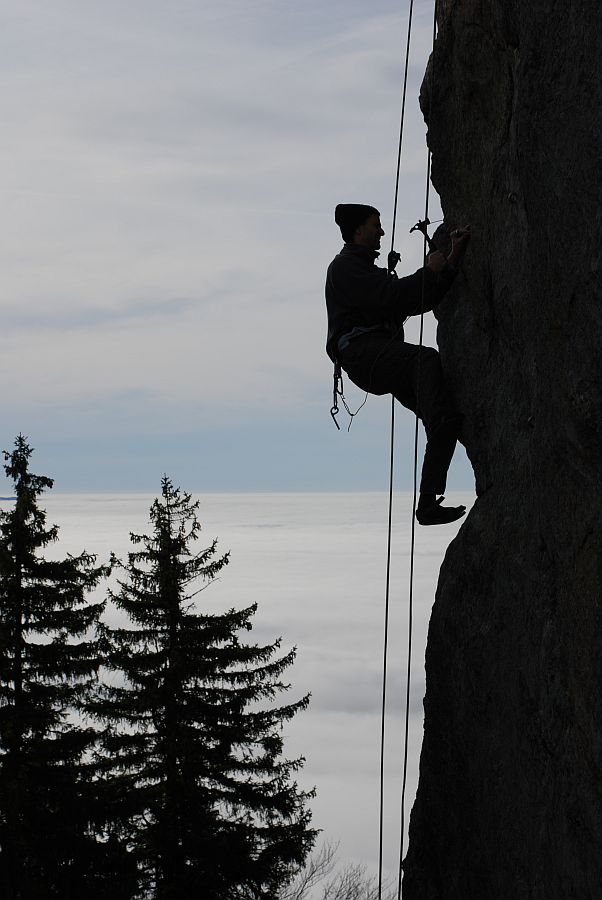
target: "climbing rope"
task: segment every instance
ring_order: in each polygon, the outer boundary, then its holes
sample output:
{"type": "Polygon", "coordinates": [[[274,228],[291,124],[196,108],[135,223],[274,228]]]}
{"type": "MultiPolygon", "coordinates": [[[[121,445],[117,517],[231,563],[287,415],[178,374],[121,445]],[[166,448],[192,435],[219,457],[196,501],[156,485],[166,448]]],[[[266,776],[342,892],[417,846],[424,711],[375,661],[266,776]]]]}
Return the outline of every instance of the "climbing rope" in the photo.
{"type": "MultiPolygon", "coordinates": [[[[411,525],[409,588],[408,635],[402,785],[400,803],[400,839],[397,900],[401,900],[402,886],[405,828],[405,802],[408,766],[409,730],[413,621],[415,537],[417,498],[418,445],[418,396],[420,373],[418,368],[413,461],[413,495],[411,525]]],[[[395,399],[392,395],[391,402],[390,452],[388,514],[385,601],[384,621],[380,761],[379,812],[378,900],[382,900],[383,874],[385,727],[386,720],[387,674],[389,632],[390,582],[392,530],[394,462],[395,399]]],[[[408,73],[413,11],[413,0],[410,0],[399,135],[391,239],[391,253],[393,253],[397,215],[408,73]]],[[[424,221],[428,223],[430,192],[430,172],[431,156],[429,148],[427,155],[427,164],[424,221]]],[[[423,278],[420,317],[419,347],[423,347],[424,327],[425,284],[423,278]]],[[[437,10],[437,0],[435,0],[431,64],[431,85],[433,74],[433,59],[436,34],[437,10]]],[[[423,243],[423,265],[426,261],[428,249],[426,232],[423,243]]],[[[429,96],[429,105],[432,101],[432,87],[429,96]]]]}
{"type": "MultiPolygon", "coordinates": [[[[387,692],[387,676],[389,621],[392,526],[394,471],[395,398],[391,395],[390,451],[387,545],[383,648],[380,755],[379,800],[379,837],[378,860],[378,900],[382,899],[383,873],[384,811],[384,782],[385,742],[387,692]]],[[[391,253],[393,253],[396,227],[405,115],[413,14],[413,0],[410,0],[407,33],[400,120],[391,237],[391,253]]]]}
{"type": "MultiPolygon", "coordinates": [[[[411,525],[408,628],[408,638],[406,684],[404,736],[403,776],[400,803],[400,845],[398,877],[397,900],[401,900],[402,890],[405,826],[405,806],[408,766],[409,727],[412,651],[413,623],[414,575],[416,519],[417,497],[418,443],[418,413],[415,417],[413,467],[413,495],[411,525]]],[[[429,148],[427,155],[427,165],[424,220],[428,221],[430,194],[430,181],[431,153],[429,148]]],[[[423,347],[424,325],[424,280],[423,280],[420,319],[419,346],[423,347]]],[[[418,410],[420,378],[420,357],[419,355],[416,385],[416,407],[418,410]]],[[[428,253],[428,242],[425,234],[423,241],[423,257],[425,261],[428,253]]]]}
{"type": "MultiPolygon", "coordinates": [[[[418,412],[415,414],[413,474],[413,502],[412,506],[409,586],[408,639],[406,682],[403,775],[400,803],[400,843],[397,900],[401,900],[402,890],[405,826],[405,806],[408,766],[409,728],[413,624],[414,576],[416,518],[417,496],[418,445],[418,412]]],[[[430,67],[430,81],[428,123],[431,121],[434,80],[435,45],[437,32],[437,11],[438,1],[434,0],[432,39],[430,67]]],[[[429,219],[431,160],[431,149],[427,147],[424,222],[428,223],[429,219]]],[[[424,325],[425,285],[423,278],[420,317],[419,346],[423,347],[424,325]]],[[[425,227],[423,242],[423,259],[425,264],[430,245],[425,227]]],[[[419,355],[416,385],[416,409],[419,409],[420,359],[419,355]]]]}

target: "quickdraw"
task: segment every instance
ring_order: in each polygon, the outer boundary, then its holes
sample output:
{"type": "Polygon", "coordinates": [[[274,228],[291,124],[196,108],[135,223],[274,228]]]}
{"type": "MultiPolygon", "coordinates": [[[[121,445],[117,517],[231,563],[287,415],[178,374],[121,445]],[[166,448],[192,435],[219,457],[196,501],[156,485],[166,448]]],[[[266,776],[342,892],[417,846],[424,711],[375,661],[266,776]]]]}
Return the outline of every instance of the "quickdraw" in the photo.
{"type": "Polygon", "coordinates": [[[349,423],[347,431],[349,431],[354,418],[365,404],[368,394],[355,412],[350,409],[343,392],[343,382],[342,369],[338,359],[334,361],[333,381],[333,404],[331,408],[330,413],[337,430],[340,430],[340,426],[336,418],[339,412],[339,398],[349,417],[349,423]]]}
{"type": "Polygon", "coordinates": [[[331,408],[330,413],[337,430],[340,430],[340,426],[336,418],[339,412],[339,397],[349,415],[353,416],[346,402],[343,391],[343,381],[341,365],[336,359],[334,363],[333,380],[333,404],[331,408]]]}

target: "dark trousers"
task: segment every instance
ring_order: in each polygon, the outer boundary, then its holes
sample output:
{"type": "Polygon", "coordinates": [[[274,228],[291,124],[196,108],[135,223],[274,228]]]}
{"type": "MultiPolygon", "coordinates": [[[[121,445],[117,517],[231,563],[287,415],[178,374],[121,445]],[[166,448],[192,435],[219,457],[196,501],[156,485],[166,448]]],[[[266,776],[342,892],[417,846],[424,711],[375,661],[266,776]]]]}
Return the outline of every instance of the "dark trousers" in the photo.
{"type": "Polygon", "coordinates": [[[339,352],[339,360],[352,381],[361,389],[377,395],[391,393],[403,406],[416,413],[423,423],[427,438],[420,487],[421,493],[444,494],[447,475],[459,434],[460,418],[445,385],[438,352],[433,348],[416,346],[382,334],[367,334],[354,338],[346,348],[339,352]]]}

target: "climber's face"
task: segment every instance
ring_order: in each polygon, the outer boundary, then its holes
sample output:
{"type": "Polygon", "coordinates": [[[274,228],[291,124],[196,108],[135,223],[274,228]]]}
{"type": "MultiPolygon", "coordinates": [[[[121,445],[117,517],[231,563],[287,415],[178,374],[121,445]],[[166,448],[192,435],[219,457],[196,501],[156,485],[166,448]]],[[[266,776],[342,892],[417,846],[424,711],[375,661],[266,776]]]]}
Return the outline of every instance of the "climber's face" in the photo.
{"type": "Polygon", "coordinates": [[[381,225],[379,214],[373,214],[361,225],[357,228],[354,237],[354,243],[362,245],[376,251],[380,249],[381,239],[385,233],[381,225]]]}

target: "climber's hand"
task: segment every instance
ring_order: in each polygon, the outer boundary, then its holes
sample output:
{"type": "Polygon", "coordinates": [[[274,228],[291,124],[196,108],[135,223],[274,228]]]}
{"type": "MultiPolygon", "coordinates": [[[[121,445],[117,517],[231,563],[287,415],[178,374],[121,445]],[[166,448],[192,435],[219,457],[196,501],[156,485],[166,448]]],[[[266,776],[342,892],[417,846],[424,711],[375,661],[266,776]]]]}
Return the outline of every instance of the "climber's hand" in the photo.
{"type": "Polygon", "coordinates": [[[450,234],[451,241],[454,248],[456,244],[466,245],[470,239],[470,225],[463,225],[462,228],[455,228],[450,234]]]}
{"type": "Polygon", "coordinates": [[[451,231],[450,236],[452,247],[448,257],[448,261],[451,266],[455,268],[463,257],[470,239],[470,226],[468,225],[451,231]]]}
{"type": "Polygon", "coordinates": [[[435,251],[428,256],[427,263],[427,267],[431,269],[435,274],[440,272],[447,266],[447,260],[444,254],[440,251],[435,251]]]}

